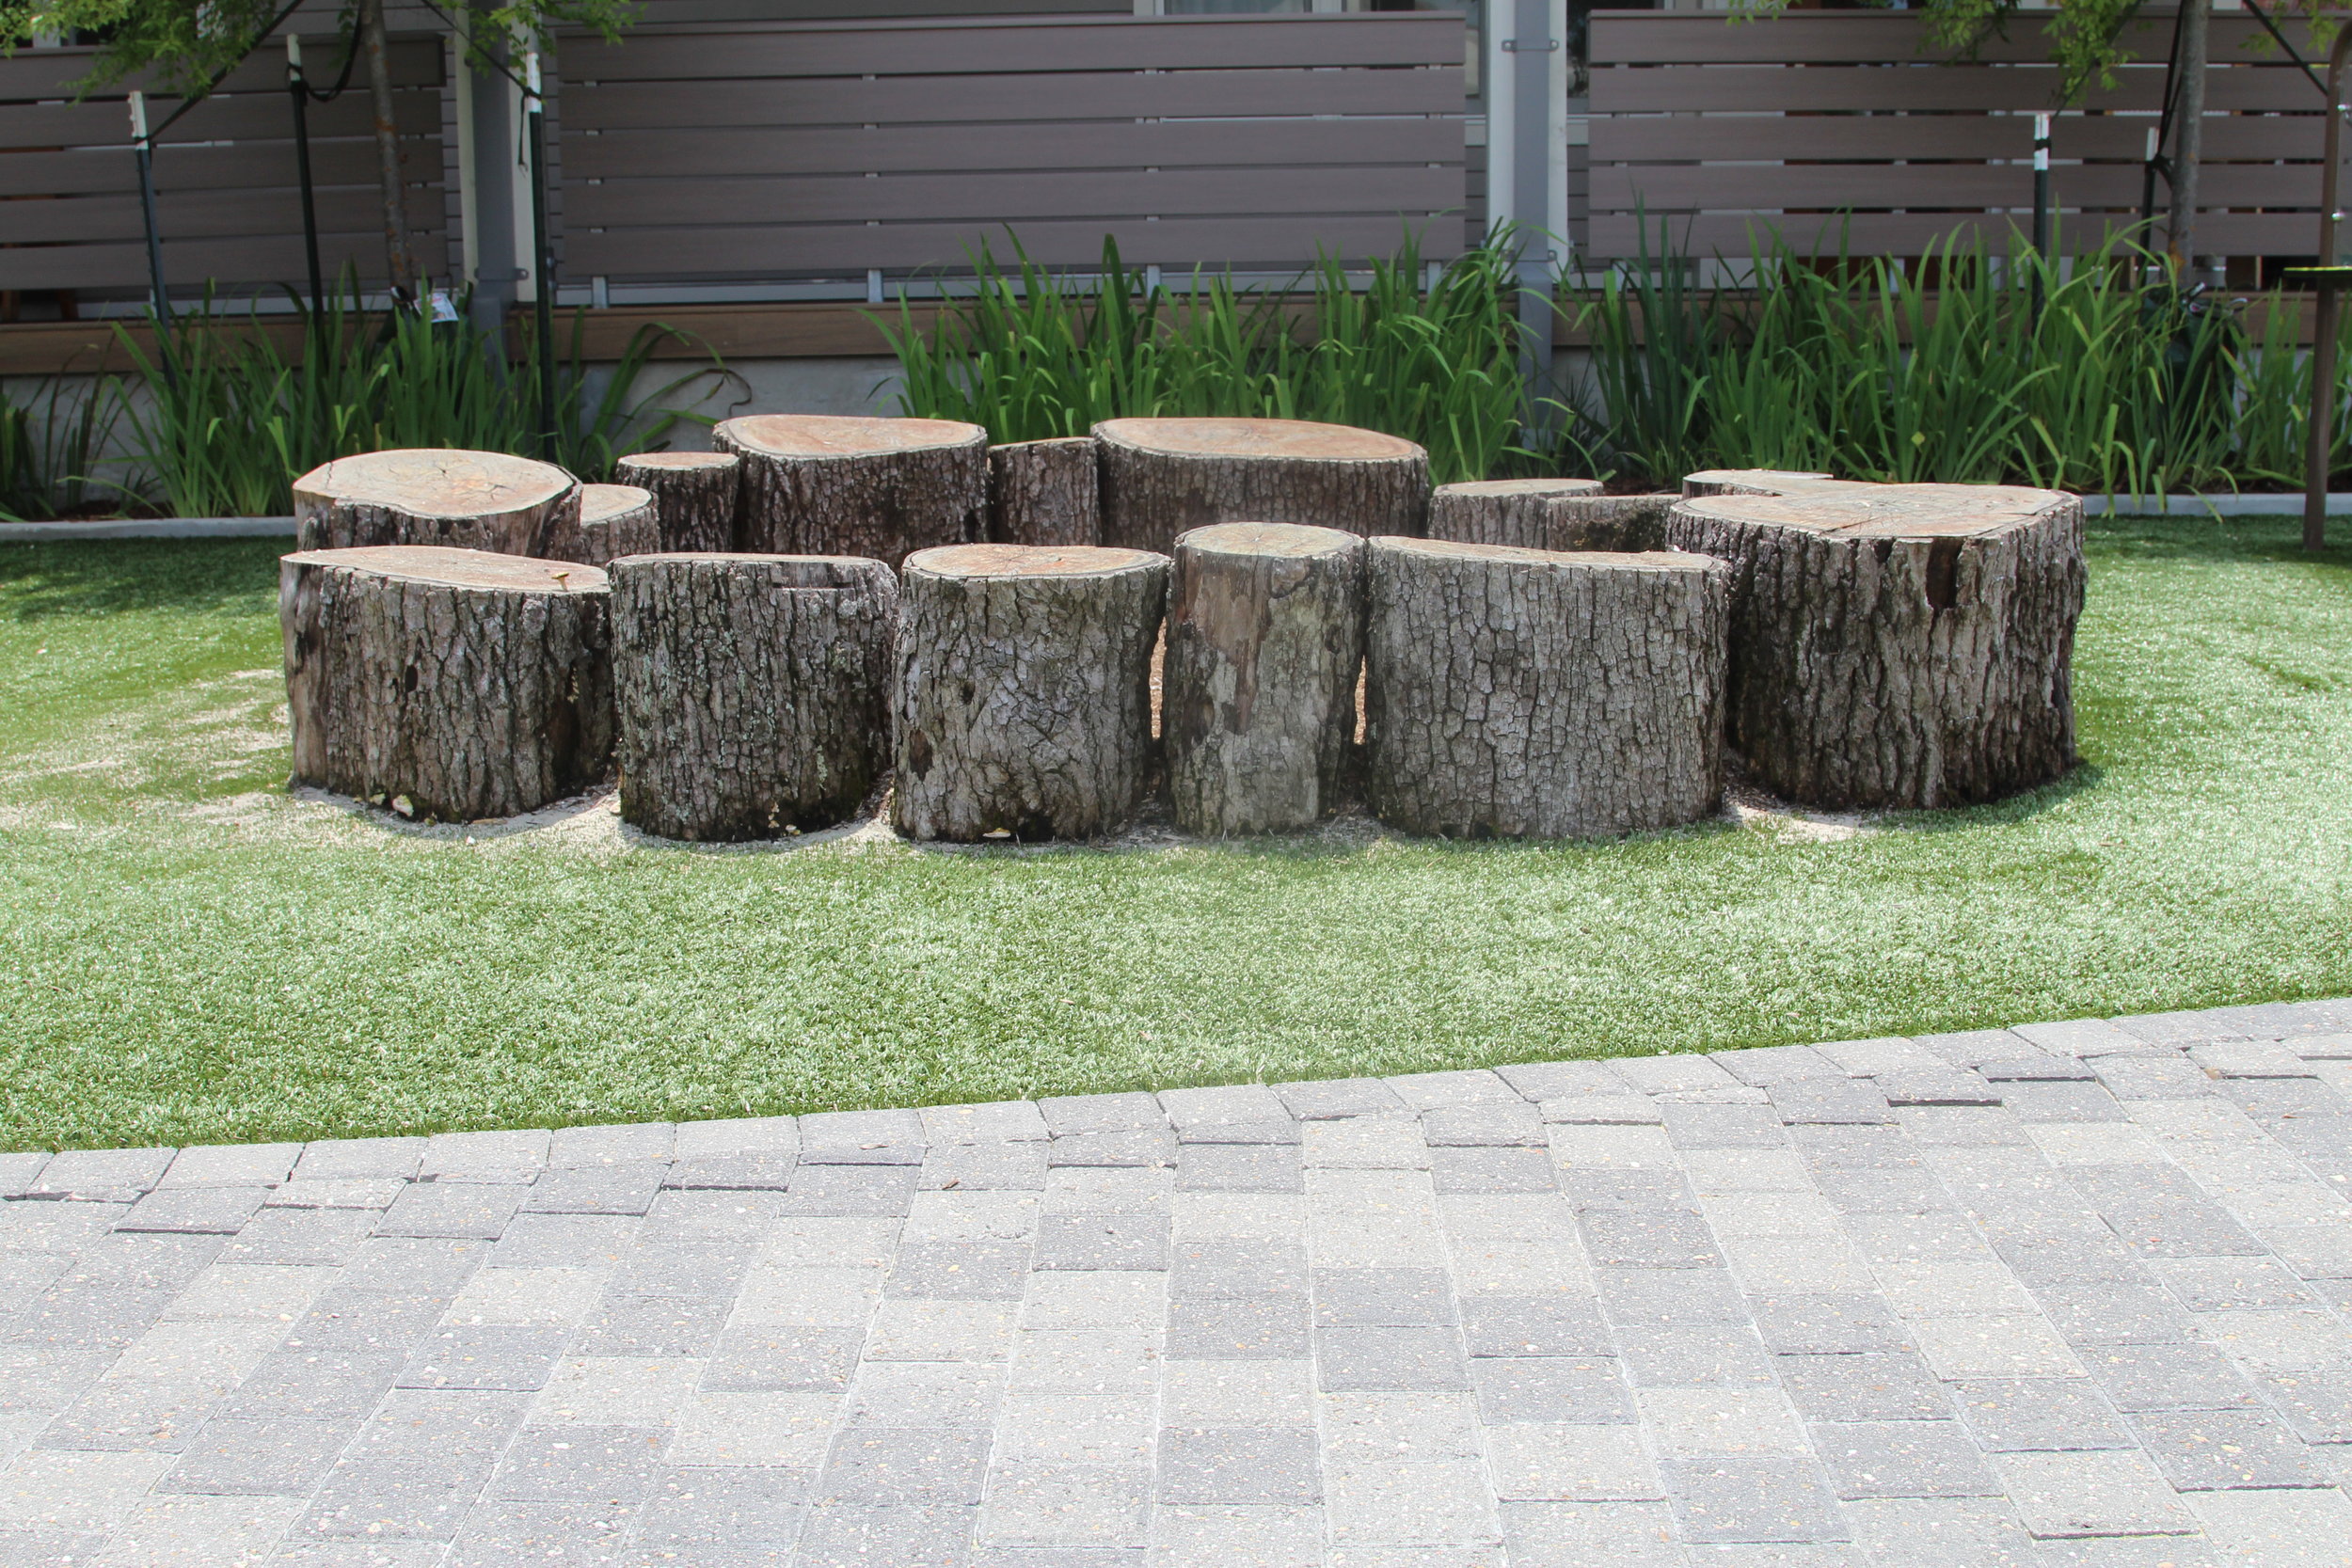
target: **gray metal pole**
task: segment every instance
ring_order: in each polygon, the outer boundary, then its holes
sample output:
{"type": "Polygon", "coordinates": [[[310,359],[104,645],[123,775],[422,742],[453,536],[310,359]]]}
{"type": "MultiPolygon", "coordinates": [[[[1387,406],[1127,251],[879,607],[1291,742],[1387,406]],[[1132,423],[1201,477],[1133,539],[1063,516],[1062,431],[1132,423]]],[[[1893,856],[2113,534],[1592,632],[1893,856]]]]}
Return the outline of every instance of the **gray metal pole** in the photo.
{"type": "Polygon", "coordinates": [[[1518,313],[1522,331],[1522,372],[1527,388],[1525,423],[1538,436],[1549,423],[1543,400],[1552,395],[1554,309],[1552,300],[1555,255],[1562,255],[1565,235],[1550,235],[1552,97],[1565,88],[1558,71],[1565,42],[1551,32],[1551,0],[1495,0],[1506,29],[1502,46],[1512,76],[1512,124],[1489,129],[1490,139],[1499,131],[1512,139],[1512,212],[1518,225],[1515,270],[1518,286],[1518,313]]]}
{"type": "Polygon", "coordinates": [[[2339,326],[2337,226],[2339,215],[2342,125],[2345,108],[2343,80],[2348,49],[2352,49],[2352,30],[2340,32],[2330,55],[2327,81],[2328,115],[2324,136],[2319,242],[2314,276],[2317,291],[2312,355],[2312,388],[2307,444],[2306,492],[2301,543],[2308,551],[2324,549],[2334,419],[2333,407],[2339,326]]]}
{"type": "Polygon", "coordinates": [[[167,385],[177,387],[170,338],[173,320],[167,293],[160,248],[159,225],[151,166],[151,148],[143,92],[132,91],[127,96],[151,280],[152,310],[156,322],[158,356],[167,385]]]}

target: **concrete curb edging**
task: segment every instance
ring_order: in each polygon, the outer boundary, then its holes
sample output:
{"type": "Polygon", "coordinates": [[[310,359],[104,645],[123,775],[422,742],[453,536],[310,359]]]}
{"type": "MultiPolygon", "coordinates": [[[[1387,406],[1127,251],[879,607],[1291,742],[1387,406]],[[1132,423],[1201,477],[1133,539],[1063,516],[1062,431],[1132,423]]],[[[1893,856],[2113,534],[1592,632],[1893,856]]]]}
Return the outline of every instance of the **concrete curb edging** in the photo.
{"type": "Polygon", "coordinates": [[[0,543],[42,543],[89,540],[290,537],[297,532],[294,517],[260,517],[116,519],[78,522],[0,523],[0,543]]]}
{"type": "MultiPolygon", "coordinates": [[[[2128,495],[2087,495],[2081,498],[2086,515],[2205,515],[2236,516],[2301,515],[2305,499],[2301,493],[2241,494],[2216,493],[2138,497],[2128,495]]],[[[2352,492],[2335,492],[2328,497],[2327,511],[2330,515],[2352,514],[2352,492]]]]}

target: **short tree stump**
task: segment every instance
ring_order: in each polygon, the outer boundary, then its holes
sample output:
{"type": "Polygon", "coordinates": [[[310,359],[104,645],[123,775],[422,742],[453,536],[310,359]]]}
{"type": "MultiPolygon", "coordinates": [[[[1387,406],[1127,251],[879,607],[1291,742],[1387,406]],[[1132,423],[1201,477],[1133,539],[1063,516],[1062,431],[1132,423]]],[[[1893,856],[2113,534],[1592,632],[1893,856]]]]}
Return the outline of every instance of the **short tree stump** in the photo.
{"type": "Polygon", "coordinates": [[[1269,419],[1116,419],[1099,423],[1104,542],[1118,546],[1168,552],[1178,533],[1232,520],[1326,526],[1363,535],[1423,533],[1430,492],[1426,451],[1411,442],[1355,427],[1269,419]]]}
{"type": "Polygon", "coordinates": [[[1807,471],[1761,469],[1718,469],[1698,471],[1684,477],[1681,497],[1686,499],[1716,495],[1780,495],[1842,483],[1826,473],[1807,471]]]}
{"type": "Polygon", "coordinates": [[[575,793],[606,776],[613,729],[605,573],[593,566],[436,546],[374,546],[300,552],[282,557],[279,598],[296,781],[405,809],[405,815],[458,821],[514,816],[575,793]]]}
{"type": "Polygon", "coordinates": [[[767,414],[724,420],[714,429],[714,444],[742,459],[742,492],[739,547],[747,551],[872,558],[897,567],[914,550],[979,540],[987,508],[987,435],[979,426],[936,420],[767,414]]]}
{"type": "Polygon", "coordinates": [[[359,454],[325,463],[293,483],[298,547],[303,550],[386,546],[432,546],[534,557],[576,526],[580,487],[569,474],[553,465],[502,453],[440,449],[406,449],[359,454]]]}
{"type": "Polygon", "coordinates": [[[1296,525],[1230,523],[1187,531],[1175,542],[1174,588],[1166,644],[1162,716],[1169,799],[1179,826],[1190,832],[1219,836],[1295,830],[1311,826],[1330,810],[1342,788],[1356,728],[1356,691],[1363,646],[1363,540],[1345,531],[1296,525]]]}
{"type": "Polygon", "coordinates": [[[1102,538],[1097,444],[1090,436],[1053,438],[992,446],[988,451],[990,481],[989,542],[1033,546],[1098,545],[1102,538]]]}
{"type": "Polygon", "coordinates": [[[868,559],[653,552],[616,562],[610,575],[623,818],[657,836],[695,841],[755,840],[832,825],[853,816],[888,762],[890,681],[898,586],[888,567],[868,559]]]}
{"type": "Polygon", "coordinates": [[[634,485],[582,484],[577,517],[550,530],[540,549],[541,559],[579,562],[602,567],[619,557],[660,549],[655,500],[650,493],[634,485]]]}
{"type": "Polygon", "coordinates": [[[655,499],[660,537],[654,550],[724,552],[736,549],[740,484],[740,459],[732,452],[664,452],[641,453],[620,459],[613,469],[616,482],[647,490],[655,499]]]}
{"type": "Polygon", "coordinates": [[[1389,538],[1371,541],[1366,669],[1368,796],[1379,819],[1406,831],[1454,837],[1583,837],[1661,829],[1704,817],[1720,808],[1729,570],[1723,562],[1685,553],[1557,553],[1492,546],[1389,538]]]}
{"type": "Polygon", "coordinates": [[[1169,563],[1165,556],[1126,549],[978,545],[925,550],[909,558],[904,570],[895,702],[893,823],[900,832],[920,840],[1087,838],[1111,832],[1131,817],[1143,800],[1154,760],[1150,688],[1152,657],[1165,607],[1169,563]]]}
{"type": "Polygon", "coordinates": [[[2086,584],[2079,500],[2056,492],[2003,486],[1853,484],[1772,497],[1724,494],[1679,502],[1669,522],[1672,543],[1734,563],[1729,737],[1763,785],[1788,800],[1832,807],[1929,808],[1986,800],[2058,778],[2076,762],[2070,658],[2086,584]]]}
{"type": "Polygon", "coordinates": [[[1428,537],[1557,551],[1640,552],[1662,547],[1665,515],[1677,498],[1671,495],[1614,496],[1602,495],[1598,482],[1575,479],[1476,482],[1440,486],[1431,494],[1428,537]]]}

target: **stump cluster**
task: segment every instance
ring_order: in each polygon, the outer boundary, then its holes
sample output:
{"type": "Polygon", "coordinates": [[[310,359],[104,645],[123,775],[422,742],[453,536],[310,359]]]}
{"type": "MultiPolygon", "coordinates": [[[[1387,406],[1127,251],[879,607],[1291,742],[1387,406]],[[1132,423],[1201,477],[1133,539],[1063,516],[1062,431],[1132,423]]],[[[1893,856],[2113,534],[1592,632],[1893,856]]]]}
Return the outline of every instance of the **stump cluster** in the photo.
{"type": "Polygon", "coordinates": [[[738,547],[752,552],[872,558],[897,568],[914,551],[980,540],[987,511],[987,435],[979,426],[936,420],[801,415],[764,415],[727,420],[714,428],[714,444],[741,460],[741,505],[738,547]]]}
{"type": "Polygon", "coordinates": [[[298,548],[307,550],[388,546],[444,546],[527,556],[544,554],[550,540],[559,543],[577,527],[580,487],[570,475],[553,465],[502,453],[438,449],[410,449],[372,452],[333,460],[298,478],[293,484],[298,548]]]}
{"type": "Polygon", "coordinates": [[[1100,422],[1092,431],[1100,449],[1103,541],[1111,546],[1168,552],[1178,535],[1192,529],[1232,521],[1262,521],[1335,528],[1363,535],[1419,535],[1424,531],[1430,490],[1426,452],[1411,442],[1364,430],[1306,421],[1260,419],[1121,419],[1100,422]]]}

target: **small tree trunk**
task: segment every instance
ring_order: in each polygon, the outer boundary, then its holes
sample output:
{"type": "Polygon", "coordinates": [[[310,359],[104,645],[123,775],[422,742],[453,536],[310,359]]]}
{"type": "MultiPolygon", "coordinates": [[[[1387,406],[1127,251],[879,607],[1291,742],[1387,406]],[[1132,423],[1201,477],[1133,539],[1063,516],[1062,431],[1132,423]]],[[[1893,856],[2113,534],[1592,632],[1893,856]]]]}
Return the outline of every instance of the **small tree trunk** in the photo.
{"type": "Polygon", "coordinates": [[[2210,0],[2180,0],[2179,99],[2175,115],[2167,248],[2185,284],[2194,266],[2201,144],[2206,98],[2210,0]]]}
{"type": "Polygon", "coordinates": [[[1801,489],[1838,483],[1831,475],[1807,471],[1759,469],[1711,469],[1684,476],[1681,494],[1685,499],[1715,495],[1786,495],[1801,489]]]}
{"type": "Polygon", "coordinates": [[[1295,830],[1311,826],[1330,810],[1341,790],[1356,726],[1355,695],[1362,654],[1363,541],[1343,531],[1301,526],[1235,523],[1192,531],[1177,539],[1167,650],[1162,731],[1167,752],[1168,792],[1178,824],[1189,832],[1219,836],[1295,830]]]}
{"type": "Polygon", "coordinates": [[[741,543],[747,550],[804,555],[850,555],[881,560],[896,567],[915,550],[979,540],[987,507],[986,433],[978,426],[946,420],[773,415],[726,420],[714,430],[714,444],[742,458],[741,543]]]}
{"type": "Polygon", "coordinates": [[[1351,427],[1291,420],[1252,419],[1121,419],[1098,423],[1093,434],[1100,444],[1104,541],[1109,545],[1166,552],[1182,531],[1225,522],[1254,521],[1332,527],[1365,535],[1419,535],[1424,531],[1430,489],[1426,453],[1411,442],[1351,427]]]}
{"type": "Polygon", "coordinates": [[[2075,762],[2070,657],[2085,589],[2080,505],[2073,497],[2009,486],[1850,485],[1779,498],[1724,495],[1678,503],[1668,531],[1676,546],[1720,557],[1734,565],[1729,736],[1764,786],[1788,800],[1831,807],[1928,808],[1984,800],[2058,777],[2075,762]]]}
{"type": "Polygon", "coordinates": [[[614,467],[616,482],[644,488],[655,497],[661,540],[657,548],[668,551],[726,552],[736,548],[740,500],[740,460],[731,452],[653,452],[623,458],[614,467]]]}
{"type": "Polygon", "coordinates": [[[1598,481],[1577,479],[1530,479],[1461,483],[1438,486],[1430,494],[1427,536],[1468,543],[1502,545],[1534,548],[1550,548],[1551,531],[1546,519],[1549,503],[1559,498],[1597,494],[1602,489],[1598,481]]]}
{"type": "Polygon", "coordinates": [[[888,693],[898,589],[891,571],[873,560],[699,554],[644,554],[617,562],[612,572],[615,688],[619,725],[622,816],[632,825],[662,837],[702,841],[755,840],[830,825],[853,816],[888,761],[888,693]]]}
{"type": "Polygon", "coordinates": [[[1154,757],[1149,682],[1152,657],[1165,607],[1169,562],[1148,552],[1080,546],[1052,548],[982,545],[921,551],[906,562],[896,688],[894,825],[917,840],[1088,838],[1109,832],[1131,817],[1144,799],[1154,757]]]}
{"type": "Polygon", "coordinates": [[[592,567],[428,546],[302,551],[282,558],[279,599],[296,779],[421,817],[463,820],[514,816],[572,794],[604,776],[611,757],[613,725],[605,574],[592,567]]]}
{"type": "Polygon", "coordinates": [[[356,0],[359,44],[365,64],[376,151],[389,288],[400,300],[413,303],[418,297],[418,271],[405,206],[405,154],[401,149],[389,67],[383,0],[356,0]]]}
{"type": "Polygon", "coordinates": [[[552,527],[542,539],[537,554],[546,559],[580,562],[601,567],[621,557],[656,551],[661,548],[653,496],[635,485],[588,484],[580,487],[580,499],[576,525],[552,527]]]}
{"type": "Polygon", "coordinates": [[[1102,534],[1096,443],[1089,437],[1066,437],[1000,445],[990,448],[990,542],[1032,546],[1098,545],[1102,534]]]}
{"type": "Polygon", "coordinates": [[[450,546],[517,555],[539,555],[578,536],[580,488],[569,474],[555,466],[508,454],[439,449],[414,449],[366,453],[332,461],[294,481],[293,491],[301,550],[406,545],[450,546]]]}
{"type": "Polygon", "coordinates": [[[1408,831],[1454,837],[1605,835],[1664,828],[1712,814],[1720,804],[1729,571],[1722,562],[1682,553],[1567,555],[1447,541],[1372,540],[1367,653],[1368,772],[1372,808],[1383,821],[1408,831]]]}

